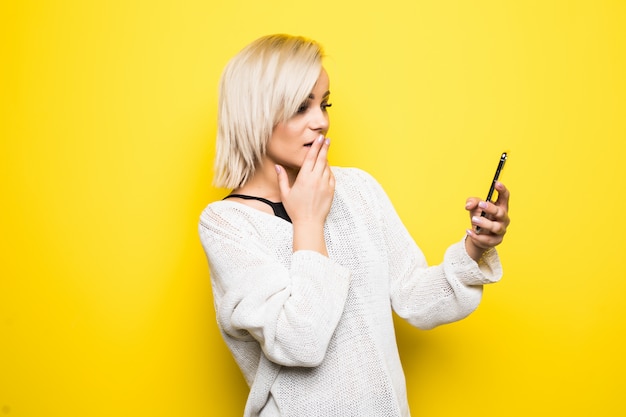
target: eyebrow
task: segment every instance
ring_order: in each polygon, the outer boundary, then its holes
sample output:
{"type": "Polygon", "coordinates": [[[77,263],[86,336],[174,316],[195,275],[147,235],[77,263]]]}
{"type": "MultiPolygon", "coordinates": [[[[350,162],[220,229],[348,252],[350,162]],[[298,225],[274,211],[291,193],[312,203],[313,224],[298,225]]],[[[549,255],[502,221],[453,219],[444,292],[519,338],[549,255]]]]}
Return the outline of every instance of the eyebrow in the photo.
{"type": "MultiPolygon", "coordinates": [[[[325,98],[329,96],[330,95],[330,91],[326,91],[322,97],[323,98],[325,98]]],[[[309,94],[308,98],[310,99],[314,99],[315,98],[314,94],[310,93],[312,94],[309,94]]]]}

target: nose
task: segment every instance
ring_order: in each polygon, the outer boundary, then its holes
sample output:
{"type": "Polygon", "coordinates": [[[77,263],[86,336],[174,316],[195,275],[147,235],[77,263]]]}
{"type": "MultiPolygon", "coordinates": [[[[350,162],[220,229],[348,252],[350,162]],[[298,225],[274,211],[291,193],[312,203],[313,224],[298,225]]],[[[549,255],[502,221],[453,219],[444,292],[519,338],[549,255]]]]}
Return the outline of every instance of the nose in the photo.
{"type": "Polygon", "coordinates": [[[318,107],[313,111],[311,112],[310,129],[314,130],[324,134],[328,131],[329,127],[329,117],[328,112],[324,111],[323,109],[318,107]]]}

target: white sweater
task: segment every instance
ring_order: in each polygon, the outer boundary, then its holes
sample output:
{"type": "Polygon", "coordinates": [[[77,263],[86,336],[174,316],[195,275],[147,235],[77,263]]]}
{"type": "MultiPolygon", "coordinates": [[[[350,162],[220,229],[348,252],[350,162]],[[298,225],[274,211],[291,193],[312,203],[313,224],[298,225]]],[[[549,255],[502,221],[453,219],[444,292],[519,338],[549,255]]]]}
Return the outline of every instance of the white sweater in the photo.
{"type": "Polygon", "coordinates": [[[357,169],[335,167],[336,191],[324,229],[329,258],[312,251],[292,252],[292,225],[285,220],[230,200],[212,202],[201,214],[199,232],[209,263],[218,325],[250,388],[244,416],[281,416],[366,417],[409,416],[404,376],[397,349],[392,318],[392,310],[418,328],[427,329],[464,318],[478,307],[482,294],[482,285],[500,280],[501,267],[496,251],[491,248],[478,264],[467,255],[463,241],[450,246],[441,265],[428,267],[423,255],[402,223],[380,185],[369,174],[357,169]]]}

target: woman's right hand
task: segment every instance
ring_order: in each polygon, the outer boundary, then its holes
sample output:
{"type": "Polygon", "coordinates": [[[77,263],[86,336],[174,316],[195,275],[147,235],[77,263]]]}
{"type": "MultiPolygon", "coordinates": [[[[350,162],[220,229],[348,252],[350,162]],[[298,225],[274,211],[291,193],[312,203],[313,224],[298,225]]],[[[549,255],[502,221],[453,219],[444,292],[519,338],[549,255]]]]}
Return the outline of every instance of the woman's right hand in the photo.
{"type": "Polygon", "coordinates": [[[315,250],[327,256],[323,233],[323,226],[330,209],[334,195],[335,179],[327,159],[328,150],[330,145],[330,140],[321,135],[312,145],[292,186],[289,184],[289,180],[284,168],[278,165],[276,167],[281,198],[283,204],[292,221],[294,229],[294,251],[307,249],[315,250]]]}

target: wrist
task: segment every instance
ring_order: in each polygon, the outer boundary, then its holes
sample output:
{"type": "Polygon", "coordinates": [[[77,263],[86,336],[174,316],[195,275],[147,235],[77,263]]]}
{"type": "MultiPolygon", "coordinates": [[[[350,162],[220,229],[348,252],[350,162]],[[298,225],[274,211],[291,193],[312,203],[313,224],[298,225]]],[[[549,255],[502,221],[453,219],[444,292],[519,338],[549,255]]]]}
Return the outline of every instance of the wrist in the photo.
{"type": "Polygon", "coordinates": [[[465,240],[465,249],[468,256],[472,258],[474,261],[478,262],[486,251],[487,249],[482,248],[476,245],[468,235],[465,240]]]}
{"type": "Polygon", "coordinates": [[[293,222],[293,251],[304,250],[311,250],[316,251],[328,257],[324,234],[324,227],[323,223],[319,224],[317,222],[307,221],[293,222]]]}

